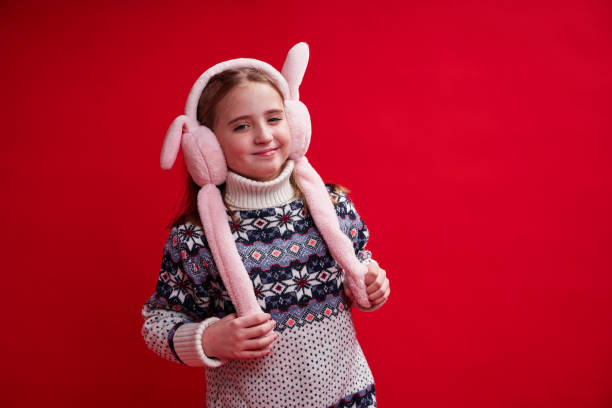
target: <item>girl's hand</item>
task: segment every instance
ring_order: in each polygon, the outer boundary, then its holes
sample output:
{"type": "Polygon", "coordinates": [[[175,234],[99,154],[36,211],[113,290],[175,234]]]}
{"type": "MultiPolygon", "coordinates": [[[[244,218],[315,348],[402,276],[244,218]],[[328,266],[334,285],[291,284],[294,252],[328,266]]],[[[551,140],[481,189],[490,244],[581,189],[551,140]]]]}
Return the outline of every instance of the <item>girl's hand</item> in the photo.
{"type": "MultiPolygon", "coordinates": [[[[390,292],[389,281],[386,275],[386,271],[382,269],[375,261],[367,264],[368,270],[365,276],[366,293],[368,294],[368,298],[372,306],[370,308],[366,309],[359,307],[358,308],[365,311],[372,311],[377,309],[383,305],[388,299],[390,292]]],[[[352,298],[352,293],[345,285],[345,293],[352,298]]]]}
{"type": "Polygon", "coordinates": [[[270,353],[269,346],[278,338],[278,334],[272,330],[276,324],[269,314],[263,312],[243,317],[238,317],[233,313],[221,319],[210,326],[205,330],[202,336],[202,346],[205,354],[210,357],[214,357],[222,359],[252,359],[262,357],[270,353]]]}

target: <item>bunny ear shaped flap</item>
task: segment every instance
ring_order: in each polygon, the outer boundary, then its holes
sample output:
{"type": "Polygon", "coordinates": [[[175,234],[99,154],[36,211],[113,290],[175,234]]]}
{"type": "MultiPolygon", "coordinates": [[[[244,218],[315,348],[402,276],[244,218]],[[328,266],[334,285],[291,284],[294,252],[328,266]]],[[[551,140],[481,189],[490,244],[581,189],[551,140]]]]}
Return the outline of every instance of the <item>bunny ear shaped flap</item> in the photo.
{"type": "Polygon", "coordinates": [[[284,63],[281,73],[288,83],[290,90],[291,99],[299,100],[299,87],[302,81],[309,59],[309,46],[304,42],[300,42],[291,48],[284,63]]]}
{"type": "Polygon", "coordinates": [[[190,132],[196,127],[192,120],[184,114],[176,118],[169,127],[163,142],[160,160],[161,168],[167,170],[171,169],[176,160],[181,143],[182,135],[190,132]]]}
{"type": "Polygon", "coordinates": [[[162,148],[160,164],[163,169],[171,169],[176,160],[180,146],[182,146],[186,167],[193,180],[200,186],[211,183],[219,185],[226,181],[227,167],[222,150],[214,134],[207,127],[198,125],[194,120],[185,115],[181,115],[174,120],[168,130],[162,148]]]}

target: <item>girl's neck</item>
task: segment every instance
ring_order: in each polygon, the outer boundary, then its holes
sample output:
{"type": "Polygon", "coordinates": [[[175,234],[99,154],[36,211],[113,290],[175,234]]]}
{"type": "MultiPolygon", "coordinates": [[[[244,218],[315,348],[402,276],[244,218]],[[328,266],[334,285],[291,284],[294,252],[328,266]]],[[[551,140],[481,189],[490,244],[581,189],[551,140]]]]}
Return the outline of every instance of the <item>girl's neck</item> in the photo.
{"type": "Polygon", "coordinates": [[[287,203],[293,200],[296,195],[290,179],[294,167],[294,163],[291,159],[286,161],[284,168],[277,178],[264,182],[255,181],[242,176],[229,170],[225,187],[225,201],[230,208],[236,210],[241,210],[258,209],[276,207],[287,203]]]}

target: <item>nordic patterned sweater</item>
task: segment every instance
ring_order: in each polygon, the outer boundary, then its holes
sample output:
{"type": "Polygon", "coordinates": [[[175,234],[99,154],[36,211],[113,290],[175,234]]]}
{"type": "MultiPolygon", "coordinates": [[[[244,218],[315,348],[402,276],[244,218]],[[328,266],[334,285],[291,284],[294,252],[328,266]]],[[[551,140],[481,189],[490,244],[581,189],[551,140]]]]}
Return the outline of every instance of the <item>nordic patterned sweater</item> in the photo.
{"type": "MultiPolygon", "coordinates": [[[[289,160],[282,173],[272,182],[256,182],[230,172],[226,185],[226,200],[234,210],[235,220],[228,214],[228,220],[240,255],[248,272],[261,308],[276,321],[275,331],[280,335],[271,346],[271,354],[259,359],[223,361],[206,357],[201,349],[201,336],[206,327],[235,310],[217,270],[201,227],[188,223],[173,227],[165,247],[156,291],[143,307],[144,324],[142,332],[148,347],[163,358],[194,366],[206,366],[206,407],[301,407],[348,407],[363,408],[376,406],[375,386],[372,375],[356,337],[352,319],[350,299],[345,296],[343,288],[344,274],[330,254],[301,199],[295,198],[289,179],[294,164],[289,160]]],[[[368,231],[347,196],[330,190],[330,196],[335,201],[340,227],[352,240],[359,259],[366,264],[370,259],[370,253],[364,249],[368,238],[368,231]]]]}

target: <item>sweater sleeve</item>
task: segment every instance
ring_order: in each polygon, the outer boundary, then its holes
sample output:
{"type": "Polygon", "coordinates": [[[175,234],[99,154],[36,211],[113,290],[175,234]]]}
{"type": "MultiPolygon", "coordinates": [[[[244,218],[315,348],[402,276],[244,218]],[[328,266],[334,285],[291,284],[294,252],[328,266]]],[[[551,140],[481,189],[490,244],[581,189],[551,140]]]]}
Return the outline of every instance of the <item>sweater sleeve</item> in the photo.
{"type": "Polygon", "coordinates": [[[201,229],[191,224],[184,224],[172,229],[163,251],[162,262],[155,292],[143,306],[142,313],[144,320],[142,334],[149,349],[165,359],[193,366],[204,366],[215,367],[222,364],[221,360],[210,358],[205,355],[201,346],[201,339],[203,331],[219,318],[213,316],[210,301],[210,293],[215,270],[212,257],[208,256],[207,247],[201,229]]]}
{"type": "Polygon", "coordinates": [[[336,204],[336,211],[338,215],[341,230],[351,239],[358,260],[365,264],[372,262],[372,256],[370,251],[365,249],[367,243],[369,238],[369,231],[364,222],[358,214],[352,201],[345,193],[334,191],[330,192],[332,199],[336,204]]]}
{"type": "MultiPolygon", "coordinates": [[[[338,214],[341,227],[344,233],[350,237],[353,243],[358,260],[364,264],[368,264],[376,261],[372,257],[371,252],[365,248],[369,238],[369,232],[365,224],[357,212],[353,203],[347,195],[343,194],[339,194],[336,198],[338,204],[336,208],[338,214]]],[[[360,310],[370,312],[374,311],[381,307],[383,304],[376,305],[369,308],[364,308],[355,302],[352,305],[360,310]]]]}

